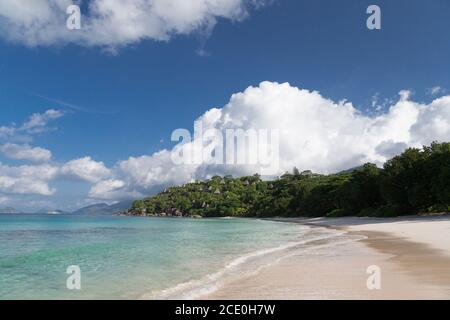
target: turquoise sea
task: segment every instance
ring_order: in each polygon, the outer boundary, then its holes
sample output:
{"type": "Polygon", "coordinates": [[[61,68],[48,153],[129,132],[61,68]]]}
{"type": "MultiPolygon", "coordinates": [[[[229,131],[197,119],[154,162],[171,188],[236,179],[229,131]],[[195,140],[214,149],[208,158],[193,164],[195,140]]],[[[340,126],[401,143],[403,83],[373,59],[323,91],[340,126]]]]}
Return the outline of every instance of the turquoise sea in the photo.
{"type": "Polygon", "coordinates": [[[303,245],[307,237],[311,237],[311,229],[303,225],[251,219],[191,219],[108,216],[36,215],[0,215],[0,299],[129,299],[152,298],[193,298],[211,292],[224,281],[248,273],[255,272],[263,265],[272,263],[295,247],[303,245]],[[72,265],[80,266],[81,274],[81,290],[66,289],[67,267],[72,265]]]}

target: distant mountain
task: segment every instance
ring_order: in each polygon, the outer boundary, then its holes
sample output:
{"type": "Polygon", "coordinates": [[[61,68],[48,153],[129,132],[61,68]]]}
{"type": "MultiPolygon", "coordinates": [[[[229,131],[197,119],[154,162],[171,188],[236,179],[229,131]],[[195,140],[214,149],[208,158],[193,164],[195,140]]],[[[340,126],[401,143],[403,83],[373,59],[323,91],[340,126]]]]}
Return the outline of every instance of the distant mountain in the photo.
{"type": "Polygon", "coordinates": [[[7,208],[0,208],[0,214],[12,214],[21,213],[14,208],[10,207],[5,207],[7,208]]]}
{"type": "Polygon", "coordinates": [[[106,212],[109,208],[109,205],[108,205],[104,203],[97,203],[99,204],[95,204],[84,207],[72,212],[72,214],[87,214],[104,213],[108,213],[106,212]]]}
{"type": "Polygon", "coordinates": [[[125,201],[122,201],[115,204],[109,206],[109,209],[113,214],[120,213],[131,208],[134,201],[135,200],[129,200],[125,201]]]}
{"type": "Polygon", "coordinates": [[[81,208],[71,213],[74,214],[118,214],[130,208],[131,208],[133,200],[128,200],[130,201],[124,201],[111,205],[109,205],[105,203],[101,203],[95,204],[81,208]]]}

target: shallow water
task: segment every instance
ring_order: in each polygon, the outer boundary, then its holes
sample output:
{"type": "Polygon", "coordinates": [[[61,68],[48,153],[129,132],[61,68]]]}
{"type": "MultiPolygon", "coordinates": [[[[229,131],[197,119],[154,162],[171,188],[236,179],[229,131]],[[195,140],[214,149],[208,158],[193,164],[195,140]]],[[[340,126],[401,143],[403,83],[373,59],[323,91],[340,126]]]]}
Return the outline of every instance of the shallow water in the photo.
{"type": "Polygon", "coordinates": [[[311,236],[311,228],[302,225],[250,219],[190,219],[99,216],[0,215],[0,299],[126,299],[149,298],[193,298],[203,293],[211,292],[224,277],[238,275],[242,272],[256,272],[261,265],[273,262],[294,247],[300,245],[311,236]],[[81,268],[81,290],[70,290],[66,289],[67,269],[72,264],[81,268]]]}

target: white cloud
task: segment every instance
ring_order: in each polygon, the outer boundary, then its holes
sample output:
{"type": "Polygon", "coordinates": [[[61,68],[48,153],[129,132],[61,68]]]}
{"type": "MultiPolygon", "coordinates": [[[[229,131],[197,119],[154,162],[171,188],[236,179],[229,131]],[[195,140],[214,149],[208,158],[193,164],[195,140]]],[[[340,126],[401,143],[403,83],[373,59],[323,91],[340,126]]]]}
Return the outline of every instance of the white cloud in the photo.
{"type": "MultiPolygon", "coordinates": [[[[404,90],[399,93],[400,99],[392,105],[386,113],[376,116],[364,116],[348,102],[335,102],[325,98],[315,91],[302,90],[285,83],[262,82],[258,87],[250,87],[241,93],[234,94],[228,104],[221,109],[213,108],[198,119],[203,122],[203,128],[215,128],[222,132],[227,128],[256,129],[280,129],[280,173],[296,167],[302,170],[307,169],[322,173],[336,172],[360,165],[366,162],[374,162],[380,165],[395,154],[399,153],[409,146],[418,147],[429,144],[435,140],[450,141],[450,96],[440,98],[429,104],[421,104],[410,100],[411,92],[404,90]]],[[[131,194],[149,194],[162,186],[182,183],[216,174],[252,174],[258,171],[257,166],[219,166],[206,163],[187,166],[175,165],[170,161],[170,150],[163,150],[150,156],[134,157],[118,163],[113,170],[112,179],[107,182],[102,181],[91,189],[91,196],[108,199],[125,197],[131,194]]]]}
{"type": "MultiPolygon", "coordinates": [[[[20,166],[11,166],[0,163],[0,195],[5,194],[50,196],[55,194],[57,189],[50,187],[50,183],[54,181],[68,179],[77,179],[91,183],[95,183],[108,177],[112,172],[101,162],[97,162],[89,157],[83,158],[75,159],[63,164],[56,163],[24,165],[20,166]]],[[[44,112],[32,114],[24,123],[19,126],[15,124],[0,127],[0,137],[7,141],[16,140],[20,137],[28,136],[30,140],[34,135],[49,130],[49,125],[50,121],[57,119],[64,115],[62,111],[50,109],[44,112]]],[[[35,162],[50,162],[52,155],[51,151],[40,147],[33,147],[28,144],[18,144],[9,142],[0,145],[0,151],[6,158],[17,160],[27,160],[35,162]]]]}
{"type": "Polygon", "coordinates": [[[63,116],[64,114],[61,110],[49,109],[42,113],[35,113],[30,116],[28,120],[24,122],[21,126],[17,126],[13,124],[9,126],[0,126],[0,138],[15,138],[20,135],[33,135],[45,132],[45,131],[50,130],[48,126],[50,121],[55,120],[63,116]]]}
{"type": "Polygon", "coordinates": [[[126,197],[130,197],[130,198],[143,196],[138,193],[133,194],[123,190],[125,186],[125,182],[120,180],[108,179],[109,180],[104,180],[94,185],[91,189],[88,196],[92,199],[102,199],[106,200],[111,199],[120,199],[126,197]]]}
{"type": "Polygon", "coordinates": [[[166,150],[162,150],[150,156],[131,157],[127,160],[118,162],[112,172],[112,178],[99,182],[92,187],[89,193],[89,197],[92,198],[107,200],[120,200],[130,198],[137,198],[142,197],[150,193],[159,191],[163,187],[169,184],[180,184],[190,180],[198,166],[174,166],[171,160],[170,151],[166,150]]]}
{"type": "MultiPolygon", "coordinates": [[[[296,167],[302,170],[308,169],[321,173],[336,172],[370,162],[380,165],[393,156],[408,147],[420,147],[435,141],[450,141],[450,96],[443,96],[427,104],[412,101],[410,91],[400,91],[398,100],[388,107],[384,113],[372,116],[363,114],[346,101],[336,102],[323,97],[320,93],[297,88],[286,83],[264,82],[256,87],[249,87],[245,91],[234,94],[224,107],[210,109],[197,119],[203,124],[204,130],[213,129],[223,133],[227,129],[254,129],[279,130],[279,174],[296,167]]],[[[118,162],[111,169],[89,157],[79,158],[63,164],[45,164],[14,167],[0,164],[0,195],[23,194],[52,195],[57,191],[48,185],[53,181],[64,179],[78,179],[92,184],[88,196],[92,199],[117,200],[142,197],[153,193],[168,185],[181,184],[196,179],[206,178],[216,174],[232,174],[237,176],[259,172],[259,165],[214,165],[207,162],[190,165],[175,165],[171,158],[171,150],[162,150],[151,155],[132,157],[118,162]]],[[[46,127],[46,121],[39,121],[34,117],[18,128],[31,128],[46,127]]],[[[196,140],[183,146],[194,148],[196,140]]],[[[249,152],[258,152],[253,144],[249,152]]]]}
{"type": "Polygon", "coordinates": [[[406,143],[402,142],[395,142],[391,140],[387,141],[384,141],[379,144],[375,149],[376,153],[386,158],[391,158],[399,154],[405,150],[408,146],[406,143]]]}
{"type": "Polygon", "coordinates": [[[159,41],[166,41],[176,35],[186,35],[197,31],[206,32],[211,30],[219,18],[234,20],[240,20],[247,16],[249,7],[258,7],[264,4],[268,0],[117,0],[93,0],[89,2],[86,12],[82,12],[81,30],[67,30],[66,25],[66,8],[73,2],[68,0],[36,0],[32,1],[24,0],[0,0],[0,31],[3,36],[11,41],[20,42],[30,46],[43,45],[51,45],[61,43],[74,43],[90,46],[103,46],[115,48],[148,39],[159,41]]]}
{"type": "Polygon", "coordinates": [[[0,194],[36,195],[47,196],[53,195],[58,191],[54,188],[50,187],[50,183],[59,180],[76,179],[92,183],[96,183],[108,178],[111,174],[110,169],[106,168],[102,162],[97,162],[88,157],[72,160],[64,164],[39,164],[31,165],[11,166],[5,165],[0,163],[0,194]]]}
{"type": "Polygon", "coordinates": [[[21,145],[11,143],[7,143],[0,146],[0,150],[7,158],[19,160],[30,160],[36,162],[45,162],[50,161],[52,155],[50,151],[46,149],[39,147],[33,147],[27,144],[21,145]]]}
{"type": "Polygon", "coordinates": [[[59,110],[50,109],[42,113],[36,113],[30,116],[29,120],[22,125],[18,130],[23,131],[30,133],[39,133],[45,131],[49,122],[53,120],[57,119],[63,116],[63,112],[59,110]]]}
{"type": "Polygon", "coordinates": [[[431,95],[436,95],[442,92],[444,90],[439,86],[435,86],[433,87],[428,89],[427,92],[431,95]]]}
{"type": "Polygon", "coordinates": [[[0,137],[11,136],[15,133],[15,128],[13,127],[5,126],[1,126],[0,129],[0,137]]]}
{"type": "Polygon", "coordinates": [[[421,106],[419,109],[419,113],[417,117],[417,121],[411,126],[411,140],[429,143],[434,140],[441,141],[450,141],[450,96],[445,96],[435,100],[428,105],[421,106]]]}
{"type": "Polygon", "coordinates": [[[61,174],[68,177],[82,180],[93,183],[97,182],[110,176],[111,172],[104,164],[103,162],[98,162],[94,160],[89,157],[85,157],[73,160],[68,162],[61,167],[61,174]]]}
{"type": "Polygon", "coordinates": [[[412,96],[413,92],[409,90],[402,90],[399,92],[400,100],[405,101],[407,100],[412,96]]]}
{"type": "Polygon", "coordinates": [[[48,183],[56,178],[58,173],[58,168],[47,164],[39,165],[7,166],[0,163],[0,192],[8,194],[32,194],[48,196],[54,194],[57,190],[50,188],[48,183]]]}
{"type": "MultiPolygon", "coordinates": [[[[33,147],[28,144],[20,144],[12,143],[13,140],[18,141],[22,140],[27,141],[32,140],[33,135],[41,133],[49,129],[49,122],[62,116],[62,112],[54,109],[50,109],[42,113],[36,113],[30,116],[29,119],[20,125],[13,124],[0,127],[0,137],[7,142],[0,145],[0,152],[6,157],[10,159],[21,160],[27,160],[35,162],[50,162],[52,155],[49,150],[39,147],[33,147]]],[[[57,165],[44,164],[40,164],[16,166],[11,166],[0,163],[0,196],[13,194],[26,195],[41,195],[46,196],[53,195],[57,190],[50,187],[49,183],[57,178],[60,170],[57,165]]],[[[2,4],[0,2],[0,9],[2,4]]]]}

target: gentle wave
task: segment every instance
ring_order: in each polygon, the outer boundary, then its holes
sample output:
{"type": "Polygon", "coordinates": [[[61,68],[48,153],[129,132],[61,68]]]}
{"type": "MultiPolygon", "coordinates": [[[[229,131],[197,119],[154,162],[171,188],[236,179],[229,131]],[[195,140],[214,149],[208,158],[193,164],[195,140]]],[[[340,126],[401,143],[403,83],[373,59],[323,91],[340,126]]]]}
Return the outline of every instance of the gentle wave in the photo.
{"type": "MultiPolygon", "coordinates": [[[[334,239],[343,236],[347,232],[332,232],[323,230],[319,236],[312,236],[300,241],[290,242],[276,247],[261,249],[239,257],[226,264],[223,268],[216,272],[207,275],[200,279],[187,281],[166,289],[145,294],[141,296],[141,299],[174,299],[189,300],[208,295],[216,291],[225,284],[235,279],[256,274],[264,268],[276,263],[289,256],[289,250],[299,246],[310,244],[317,241],[319,242],[334,239]],[[272,261],[265,261],[263,264],[259,263],[256,269],[244,271],[244,266],[254,260],[268,256],[272,256],[278,253],[286,253],[283,255],[274,257],[272,261]]],[[[319,228],[312,228],[308,227],[309,231],[317,231],[319,228]]],[[[313,248],[317,248],[324,245],[318,245],[313,248]]],[[[306,233],[301,236],[307,237],[306,233]]],[[[333,244],[328,241],[328,245],[333,244]]],[[[346,239],[352,241],[355,239],[346,239]]],[[[316,233],[312,232],[313,235],[316,233]]],[[[307,248],[302,249],[307,250],[307,248]]]]}

